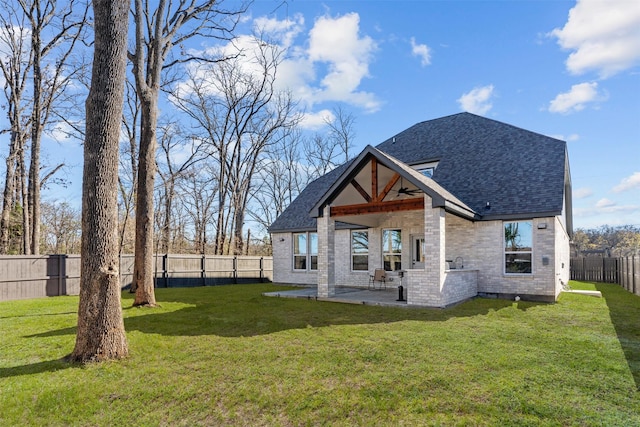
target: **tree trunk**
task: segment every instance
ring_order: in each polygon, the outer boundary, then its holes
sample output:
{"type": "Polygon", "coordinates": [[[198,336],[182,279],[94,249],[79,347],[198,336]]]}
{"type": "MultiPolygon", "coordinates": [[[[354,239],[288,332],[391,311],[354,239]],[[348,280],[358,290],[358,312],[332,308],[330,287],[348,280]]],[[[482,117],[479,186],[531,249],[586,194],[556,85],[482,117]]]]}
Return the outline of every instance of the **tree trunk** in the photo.
{"type": "Polygon", "coordinates": [[[157,120],[157,103],[158,95],[154,90],[150,90],[151,94],[147,96],[141,96],[141,133],[139,157],[137,195],[136,202],[136,233],[134,271],[134,284],[136,291],[133,306],[156,306],[153,275],[154,209],[153,195],[156,166],[155,156],[157,148],[156,132],[157,120]]]}
{"type": "Polygon", "coordinates": [[[171,249],[171,221],[173,201],[175,194],[175,177],[171,176],[164,185],[165,189],[164,211],[161,238],[161,245],[164,252],[168,253],[171,249]]]}
{"type": "Polygon", "coordinates": [[[15,177],[16,167],[18,136],[16,132],[12,132],[9,153],[6,160],[5,187],[3,194],[3,200],[2,213],[0,219],[0,254],[7,254],[9,251],[9,233],[11,213],[15,203],[16,180],[15,177]]]}
{"type": "Polygon", "coordinates": [[[127,357],[128,349],[122,314],[118,265],[117,206],[118,155],[120,129],[123,107],[123,95],[126,67],[126,50],[129,4],[128,0],[94,0],[95,45],[91,86],[86,105],[86,132],[84,150],[82,233],[80,297],[76,343],[69,360],[80,362],[99,361],[127,357]]]}
{"type": "Polygon", "coordinates": [[[42,57],[40,32],[42,28],[39,24],[42,22],[41,15],[40,4],[36,2],[35,12],[36,16],[31,18],[33,23],[34,18],[38,25],[34,25],[31,38],[33,57],[33,100],[31,122],[31,158],[29,170],[29,178],[28,191],[30,204],[31,246],[31,253],[35,255],[39,255],[40,225],[40,152],[42,128],[41,122],[42,120],[42,71],[41,67],[42,57]]]}
{"type": "Polygon", "coordinates": [[[244,213],[239,206],[237,206],[234,215],[234,250],[233,255],[243,255],[243,231],[244,217],[244,213]]]}
{"type": "Polygon", "coordinates": [[[31,255],[30,249],[31,247],[30,243],[31,229],[29,211],[30,213],[30,205],[28,193],[28,180],[25,159],[25,153],[23,148],[20,153],[20,185],[23,207],[23,216],[22,220],[23,224],[22,239],[22,249],[24,255],[31,255]]]}

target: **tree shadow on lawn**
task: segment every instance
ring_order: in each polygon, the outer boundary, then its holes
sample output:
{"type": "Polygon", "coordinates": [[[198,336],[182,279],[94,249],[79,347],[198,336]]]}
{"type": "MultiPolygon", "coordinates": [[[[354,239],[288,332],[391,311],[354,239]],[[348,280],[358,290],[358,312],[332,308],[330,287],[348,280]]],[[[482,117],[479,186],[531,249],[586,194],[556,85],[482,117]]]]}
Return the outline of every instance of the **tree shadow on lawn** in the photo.
{"type": "MultiPolygon", "coordinates": [[[[254,293],[248,293],[246,287],[259,285],[236,285],[228,286],[193,288],[178,290],[173,287],[170,291],[156,290],[160,309],[131,307],[133,296],[123,292],[125,330],[129,332],[137,331],[147,334],[157,334],[167,336],[193,336],[216,335],[222,337],[249,337],[269,334],[287,330],[347,325],[382,324],[407,321],[442,322],[454,318],[485,316],[490,313],[514,308],[522,312],[545,303],[523,302],[477,298],[447,309],[419,308],[403,308],[357,305],[301,299],[263,297],[261,292],[282,290],[291,288],[261,287],[254,293]],[[190,304],[171,311],[171,303],[190,304]]],[[[65,358],[0,369],[0,378],[58,371],[75,365],[65,362],[65,358]]],[[[25,336],[25,338],[42,338],[76,334],[76,326],[25,336]]]]}
{"type": "Polygon", "coordinates": [[[626,360],[635,382],[636,388],[640,392],[640,297],[630,293],[617,284],[612,284],[596,283],[596,289],[600,291],[606,302],[609,309],[609,314],[617,335],[619,341],[625,355],[626,360]]]}
{"type": "MultiPolygon", "coordinates": [[[[287,330],[345,325],[378,324],[406,321],[445,321],[452,318],[480,316],[506,309],[516,308],[520,312],[545,303],[542,303],[477,298],[450,308],[443,309],[429,308],[403,308],[348,304],[301,299],[265,297],[261,292],[284,290],[272,285],[268,288],[261,286],[253,293],[247,292],[247,287],[260,285],[235,285],[183,289],[173,288],[167,293],[157,289],[157,297],[161,307],[157,309],[131,307],[128,302],[134,297],[123,293],[125,330],[169,336],[187,336],[216,335],[222,337],[249,337],[269,334],[287,330]],[[171,311],[170,304],[175,302],[191,305],[171,311]]],[[[30,336],[41,337],[75,334],[75,327],[57,330],[30,336]]]]}
{"type": "Polygon", "coordinates": [[[72,367],[73,365],[67,362],[65,358],[49,360],[19,366],[0,368],[0,378],[6,378],[26,375],[30,375],[50,372],[54,372],[72,367]]]}

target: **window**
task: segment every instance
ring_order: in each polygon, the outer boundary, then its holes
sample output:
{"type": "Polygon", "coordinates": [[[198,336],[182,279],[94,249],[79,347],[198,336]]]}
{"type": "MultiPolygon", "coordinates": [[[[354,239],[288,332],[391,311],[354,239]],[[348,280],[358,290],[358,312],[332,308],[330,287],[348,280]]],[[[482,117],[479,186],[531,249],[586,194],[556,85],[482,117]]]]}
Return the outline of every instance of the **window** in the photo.
{"type": "Polygon", "coordinates": [[[383,262],[385,271],[396,271],[402,269],[401,262],[402,243],[401,234],[401,230],[397,229],[385,229],[383,232],[382,242],[383,262]]]}
{"type": "Polygon", "coordinates": [[[505,274],[532,274],[532,221],[518,221],[516,222],[504,222],[504,240],[505,262],[505,274]]]}
{"type": "Polygon", "coordinates": [[[309,233],[309,248],[310,266],[310,270],[318,270],[318,237],[317,233],[309,233]]]}
{"type": "Polygon", "coordinates": [[[317,270],[318,252],[318,238],[317,233],[293,233],[293,260],[294,270],[317,270]]]}
{"type": "Polygon", "coordinates": [[[423,175],[427,177],[432,178],[438,165],[438,161],[434,161],[430,162],[424,163],[414,165],[411,167],[423,175]]]}
{"type": "Polygon", "coordinates": [[[307,270],[307,233],[298,233],[294,235],[294,247],[293,251],[294,263],[294,270],[307,270]]]}
{"type": "Polygon", "coordinates": [[[367,231],[352,231],[351,236],[352,271],[368,271],[368,254],[369,250],[368,233],[367,231]]]}
{"type": "Polygon", "coordinates": [[[435,168],[433,167],[427,167],[429,168],[420,169],[419,172],[423,175],[427,177],[432,178],[435,168]]]}

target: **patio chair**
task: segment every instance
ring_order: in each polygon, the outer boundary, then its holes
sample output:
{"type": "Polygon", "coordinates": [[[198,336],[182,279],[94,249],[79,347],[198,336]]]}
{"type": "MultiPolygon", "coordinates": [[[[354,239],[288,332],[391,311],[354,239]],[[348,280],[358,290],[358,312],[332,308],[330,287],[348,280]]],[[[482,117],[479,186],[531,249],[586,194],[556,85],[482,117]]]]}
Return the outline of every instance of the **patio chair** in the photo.
{"type": "Polygon", "coordinates": [[[386,271],[383,269],[375,269],[374,275],[370,275],[369,282],[369,288],[374,290],[379,289],[386,289],[386,271]],[[376,289],[376,283],[378,283],[378,287],[376,289]]]}

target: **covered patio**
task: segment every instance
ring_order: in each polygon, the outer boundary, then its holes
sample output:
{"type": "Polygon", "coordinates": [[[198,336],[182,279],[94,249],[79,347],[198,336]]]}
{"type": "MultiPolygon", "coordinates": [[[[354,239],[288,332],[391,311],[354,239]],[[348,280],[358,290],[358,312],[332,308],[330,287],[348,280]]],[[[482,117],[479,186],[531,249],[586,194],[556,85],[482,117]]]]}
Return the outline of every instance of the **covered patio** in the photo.
{"type": "MultiPolygon", "coordinates": [[[[406,291],[403,304],[426,307],[446,307],[477,295],[478,270],[467,267],[462,271],[462,260],[469,251],[474,222],[479,215],[432,179],[422,173],[371,147],[367,147],[341,175],[311,210],[317,221],[318,253],[317,295],[327,300],[342,298],[337,292],[338,287],[352,284],[362,286],[366,276],[340,261],[353,255],[343,250],[351,250],[350,241],[346,241],[337,224],[348,224],[367,233],[366,253],[369,276],[377,269],[383,269],[393,276],[401,274],[406,291]],[[450,267],[453,259],[461,259],[460,268],[450,267]]],[[[365,293],[352,298],[366,301],[365,293]]]]}
{"type": "Polygon", "coordinates": [[[286,291],[266,292],[262,296],[285,298],[298,298],[312,300],[375,306],[398,307],[413,307],[407,304],[406,297],[406,288],[403,294],[404,296],[404,301],[398,301],[399,297],[399,292],[396,286],[390,286],[385,290],[371,290],[359,288],[343,287],[336,287],[334,295],[327,297],[318,296],[318,286],[306,286],[298,289],[286,291]]]}

